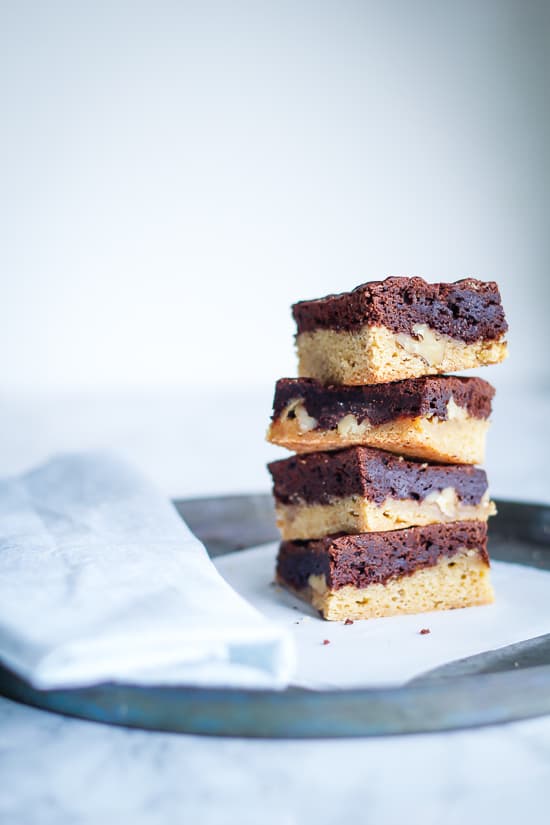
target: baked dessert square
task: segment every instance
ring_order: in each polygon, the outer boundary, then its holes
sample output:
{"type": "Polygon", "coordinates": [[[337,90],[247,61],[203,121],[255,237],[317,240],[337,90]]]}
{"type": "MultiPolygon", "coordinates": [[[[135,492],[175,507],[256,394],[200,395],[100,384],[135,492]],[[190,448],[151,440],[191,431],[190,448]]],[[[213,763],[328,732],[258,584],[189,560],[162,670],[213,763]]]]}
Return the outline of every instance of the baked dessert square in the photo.
{"type": "Polygon", "coordinates": [[[273,489],[278,527],[284,540],[313,539],[339,533],[357,533],[387,531],[431,524],[473,520],[485,521],[497,511],[489,498],[486,472],[481,469],[468,465],[430,464],[416,460],[407,460],[391,453],[367,447],[351,447],[343,450],[299,455],[268,464],[273,481],[273,489]]]}
{"type": "Polygon", "coordinates": [[[299,453],[333,450],[355,445],[375,447],[402,455],[440,462],[477,464],[483,462],[494,388],[486,381],[473,377],[439,376],[360,386],[340,386],[324,385],[312,378],[283,378],[276,383],[272,419],[267,435],[268,441],[299,453]]]}
{"type": "Polygon", "coordinates": [[[490,564],[486,548],[487,530],[485,522],[469,521],[409,528],[404,530],[331,537],[308,541],[282,542],[279,550],[276,575],[279,583],[313,605],[326,620],[355,620],[490,604],[494,598],[489,576],[490,564]]]}
{"type": "Polygon", "coordinates": [[[358,385],[379,383],[462,370],[501,362],[507,355],[506,333],[507,326],[497,284],[469,278],[452,283],[430,284],[418,277],[390,277],[384,280],[366,283],[349,292],[293,304],[293,314],[297,327],[296,343],[299,362],[299,375],[314,378],[326,384],[358,385]]]}

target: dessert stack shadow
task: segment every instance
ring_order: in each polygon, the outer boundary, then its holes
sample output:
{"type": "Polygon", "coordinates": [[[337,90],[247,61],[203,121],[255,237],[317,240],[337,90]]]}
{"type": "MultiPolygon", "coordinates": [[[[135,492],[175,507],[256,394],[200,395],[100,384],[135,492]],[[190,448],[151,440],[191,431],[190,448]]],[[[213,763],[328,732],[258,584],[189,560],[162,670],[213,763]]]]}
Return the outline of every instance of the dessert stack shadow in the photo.
{"type": "Polygon", "coordinates": [[[450,284],[431,285],[419,278],[392,278],[359,286],[355,291],[293,305],[300,376],[277,381],[268,440],[298,454],[269,464],[278,524],[282,537],[275,574],[279,583],[314,606],[326,620],[352,620],[486,604],[493,600],[487,549],[487,519],[495,512],[484,471],[472,465],[482,463],[494,389],[482,379],[441,375],[448,369],[460,370],[501,361],[506,355],[506,324],[497,285],[469,279],[450,284]]]}

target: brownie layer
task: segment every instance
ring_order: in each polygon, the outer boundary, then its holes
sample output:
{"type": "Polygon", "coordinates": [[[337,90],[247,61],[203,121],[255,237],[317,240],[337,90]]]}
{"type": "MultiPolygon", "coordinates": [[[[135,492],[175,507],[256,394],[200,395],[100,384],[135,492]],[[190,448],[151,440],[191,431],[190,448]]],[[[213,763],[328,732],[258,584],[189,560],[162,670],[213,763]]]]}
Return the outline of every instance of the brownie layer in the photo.
{"type": "Polygon", "coordinates": [[[441,465],[409,460],[381,450],[359,446],[336,451],[311,453],[273,462],[268,465],[274,484],[273,491],[276,500],[284,504],[307,503],[330,504],[334,499],[358,495],[377,503],[382,503],[388,498],[423,501],[429,494],[453,487],[459,500],[468,505],[478,504],[487,490],[487,477],[483,470],[467,465],[441,465]]]}
{"type": "Polygon", "coordinates": [[[354,330],[365,325],[382,325],[396,333],[414,334],[413,327],[418,324],[424,324],[441,333],[468,343],[483,339],[494,340],[500,338],[508,329],[497,284],[493,282],[484,282],[474,279],[465,279],[452,283],[430,284],[418,277],[389,277],[382,281],[374,281],[359,286],[350,292],[296,303],[292,308],[298,334],[320,329],[330,329],[340,331],[354,330]]]}
{"type": "Polygon", "coordinates": [[[384,532],[329,537],[308,541],[289,541],[281,543],[277,561],[277,576],[297,591],[307,588],[311,576],[323,576],[327,587],[332,591],[347,586],[362,588],[374,583],[386,583],[390,578],[410,575],[416,571],[434,565],[443,557],[450,557],[465,550],[472,549],[480,553],[484,562],[489,565],[487,550],[487,527],[485,522],[471,521],[438,524],[384,532]]]}
{"type": "Polygon", "coordinates": [[[457,406],[465,408],[470,416],[480,419],[487,419],[491,412],[491,403],[495,390],[487,381],[473,377],[435,376],[401,380],[389,383],[358,386],[327,386],[311,378],[284,378],[277,381],[274,395],[272,420],[276,420],[291,402],[301,400],[308,415],[316,420],[315,429],[334,429],[345,416],[353,415],[359,423],[366,420],[375,425],[386,423],[401,417],[434,416],[442,420],[448,419],[448,405],[451,398],[457,406]]]}

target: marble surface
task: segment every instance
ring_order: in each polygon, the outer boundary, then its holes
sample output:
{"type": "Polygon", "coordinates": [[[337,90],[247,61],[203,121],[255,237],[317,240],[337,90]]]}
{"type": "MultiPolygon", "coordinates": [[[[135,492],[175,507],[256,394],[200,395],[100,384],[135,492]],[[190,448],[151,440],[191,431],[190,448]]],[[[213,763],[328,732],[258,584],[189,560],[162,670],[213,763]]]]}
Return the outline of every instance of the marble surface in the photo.
{"type": "MultiPolygon", "coordinates": [[[[303,742],[203,738],[125,730],[61,717],[0,699],[0,822],[9,825],[70,825],[84,823],[148,825],[163,822],[266,824],[364,822],[446,823],[515,823],[520,819],[534,824],[548,822],[547,802],[550,767],[550,718],[461,732],[374,739],[303,742]]],[[[112,446],[133,459],[172,496],[268,489],[262,463],[277,453],[260,441],[270,400],[267,393],[240,393],[240,406],[231,408],[221,432],[211,397],[167,394],[163,396],[30,398],[3,399],[0,433],[1,474],[18,471],[59,449],[112,446]],[[210,443],[205,464],[204,440],[210,443]]],[[[516,498],[550,501],[546,464],[548,457],[546,425],[550,411],[550,397],[539,395],[528,405],[522,397],[510,395],[507,415],[496,419],[490,442],[488,465],[494,494],[516,498]]]]}
{"type": "Polygon", "coordinates": [[[547,823],[548,774],[550,767],[550,718],[467,732],[365,740],[286,742],[215,739],[131,731],[71,720],[20,706],[0,700],[0,821],[10,825],[67,825],[85,823],[148,825],[173,822],[281,825],[314,822],[318,825],[353,822],[463,825],[467,823],[547,823]]]}

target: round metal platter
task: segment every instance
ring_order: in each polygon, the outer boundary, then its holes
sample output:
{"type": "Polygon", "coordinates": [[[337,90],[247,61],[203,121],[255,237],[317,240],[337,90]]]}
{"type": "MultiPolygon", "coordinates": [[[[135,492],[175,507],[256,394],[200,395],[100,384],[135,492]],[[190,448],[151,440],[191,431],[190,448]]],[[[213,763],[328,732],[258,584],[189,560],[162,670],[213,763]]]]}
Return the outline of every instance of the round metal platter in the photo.
{"type": "MultiPolygon", "coordinates": [[[[445,666],[400,688],[316,692],[291,687],[284,691],[262,691],[173,687],[142,687],[109,683],[82,689],[38,691],[5,668],[0,667],[0,693],[9,698],[50,711],[99,722],[154,730],[207,735],[282,738],[354,737],[448,730],[512,721],[550,713],[550,635],[445,666]]],[[[268,495],[198,499],[175,502],[178,510],[214,556],[277,539],[271,501],[268,495]]],[[[490,523],[490,555],[496,559],[550,569],[550,506],[499,501],[498,514],[490,523]]]]}

